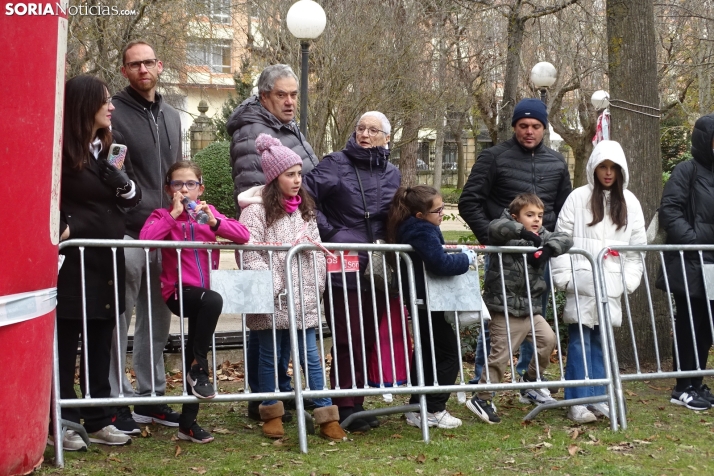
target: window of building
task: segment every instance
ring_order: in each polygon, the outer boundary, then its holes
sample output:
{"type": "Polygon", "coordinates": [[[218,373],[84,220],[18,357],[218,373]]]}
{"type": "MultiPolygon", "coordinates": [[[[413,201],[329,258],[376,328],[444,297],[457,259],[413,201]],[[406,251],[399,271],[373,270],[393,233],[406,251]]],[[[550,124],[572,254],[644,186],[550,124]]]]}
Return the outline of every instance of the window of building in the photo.
{"type": "Polygon", "coordinates": [[[206,5],[208,9],[211,20],[217,23],[226,24],[231,24],[231,0],[206,0],[206,5]]]}
{"type": "Polygon", "coordinates": [[[187,53],[187,60],[188,64],[196,66],[206,66],[210,68],[212,72],[219,73],[231,73],[231,40],[225,39],[193,39],[188,42],[187,53]]]}

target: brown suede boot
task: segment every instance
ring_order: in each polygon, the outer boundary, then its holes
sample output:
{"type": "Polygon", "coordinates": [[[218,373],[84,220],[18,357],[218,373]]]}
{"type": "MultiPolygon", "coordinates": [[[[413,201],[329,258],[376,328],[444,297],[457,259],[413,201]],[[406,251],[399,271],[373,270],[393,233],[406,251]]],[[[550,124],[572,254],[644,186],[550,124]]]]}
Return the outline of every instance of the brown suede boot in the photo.
{"type": "Polygon", "coordinates": [[[279,401],[275,404],[266,406],[261,404],[259,407],[259,411],[261,419],[264,422],[263,427],[263,434],[268,437],[278,439],[284,437],[284,432],[282,420],[282,417],[284,413],[283,401],[279,401]]]}
{"type": "Polygon", "coordinates": [[[335,405],[326,407],[316,408],[313,413],[315,419],[315,423],[319,425],[321,436],[332,441],[341,441],[346,438],[346,434],[339,424],[339,414],[338,407],[335,405]]]}

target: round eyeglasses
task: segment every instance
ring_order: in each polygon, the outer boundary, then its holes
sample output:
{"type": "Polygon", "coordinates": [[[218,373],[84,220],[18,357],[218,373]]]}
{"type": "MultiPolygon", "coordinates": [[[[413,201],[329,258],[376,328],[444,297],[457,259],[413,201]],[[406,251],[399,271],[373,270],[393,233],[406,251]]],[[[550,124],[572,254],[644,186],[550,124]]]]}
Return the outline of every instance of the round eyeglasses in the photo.
{"type": "Polygon", "coordinates": [[[189,190],[195,190],[202,183],[198,181],[191,180],[184,182],[185,181],[174,180],[169,183],[172,190],[177,191],[181,190],[185,186],[189,190]]]}

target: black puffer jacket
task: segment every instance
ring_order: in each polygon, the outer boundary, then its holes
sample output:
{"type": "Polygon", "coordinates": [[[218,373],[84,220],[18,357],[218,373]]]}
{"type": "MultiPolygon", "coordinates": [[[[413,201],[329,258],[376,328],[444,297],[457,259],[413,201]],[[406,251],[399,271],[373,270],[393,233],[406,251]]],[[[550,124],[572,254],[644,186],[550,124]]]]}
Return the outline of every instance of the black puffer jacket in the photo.
{"type": "MultiPolygon", "coordinates": [[[[711,148],[714,137],[714,113],[697,119],[693,130],[691,151],[693,159],[679,164],[674,168],[668,181],[665,185],[659,211],[659,224],[667,232],[667,244],[714,244],[714,153],[711,148]]],[[[702,298],[706,297],[701,271],[701,267],[698,253],[685,253],[685,265],[690,297],[702,298]]],[[[671,293],[686,294],[679,253],[665,253],[665,262],[671,293]]],[[[714,263],[714,253],[704,252],[704,263],[714,263]]],[[[666,290],[661,270],[656,284],[659,289],[666,290]]]]}
{"type": "Polygon", "coordinates": [[[237,215],[241,214],[237,198],[238,194],[252,187],[265,184],[265,178],[262,170],[261,157],[255,147],[255,140],[259,134],[266,133],[280,140],[283,146],[288,147],[303,160],[302,175],[307,174],[318,162],[313,150],[305,138],[300,132],[294,120],[287,124],[283,123],[267,110],[260,102],[258,96],[252,96],[239,105],[229,118],[227,125],[227,131],[232,137],[230,151],[237,215]]]}
{"type": "Polygon", "coordinates": [[[474,233],[481,244],[487,245],[489,225],[491,221],[500,217],[503,211],[519,193],[536,193],[546,206],[543,221],[544,227],[550,231],[554,230],[557,216],[572,188],[566,162],[561,154],[541,144],[532,150],[524,149],[514,138],[482,151],[472,169],[459,201],[459,213],[474,233]]]}

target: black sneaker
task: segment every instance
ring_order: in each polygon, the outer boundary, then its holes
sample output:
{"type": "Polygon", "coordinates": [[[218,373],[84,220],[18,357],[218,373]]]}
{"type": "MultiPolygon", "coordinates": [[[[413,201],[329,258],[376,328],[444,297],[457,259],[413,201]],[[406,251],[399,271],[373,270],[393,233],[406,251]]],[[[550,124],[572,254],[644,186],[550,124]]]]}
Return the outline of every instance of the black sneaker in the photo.
{"type": "Polygon", "coordinates": [[[179,422],[180,414],[172,409],[166,404],[162,404],[158,405],[134,405],[133,419],[139,423],[157,423],[165,426],[174,427],[179,427],[179,422]]]}
{"type": "Polygon", "coordinates": [[[197,398],[206,399],[214,398],[216,394],[212,384],[210,382],[208,373],[197,364],[194,364],[191,368],[187,376],[187,384],[189,385],[192,392],[197,398]]]}
{"type": "Polygon", "coordinates": [[[709,387],[707,385],[703,384],[698,388],[697,392],[698,396],[702,399],[706,401],[711,405],[714,406],[714,396],[711,392],[709,387]]]}
{"type": "Polygon", "coordinates": [[[700,397],[698,393],[693,386],[690,386],[684,390],[680,392],[675,389],[672,392],[670,402],[677,405],[684,406],[689,409],[697,411],[707,410],[707,409],[711,408],[711,404],[706,400],[700,397]]]}
{"type": "Polygon", "coordinates": [[[127,435],[137,435],[142,434],[138,424],[132,417],[131,412],[128,406],[122,406],[117,408],[117,412],[115,417],[112,421],[112,425],[120,431],[127,435]]]}
{"type": "Polygon", "coordinates": [[[195,443],[203,444],[208,443],[214,440],[214,437],[208,432],[198,425],[195,419],[190,428],[186,429],[179,427],[177,437],[182,440],[191,441],[195,443]]]}
{"type": "Polygon", "coordinates": [[[500,423],[501,419],[496,413],[492,405],[492,401],[479,399],[475,394],[466,404],[467,408],[484,421],[490,424],[500,423]]]}

